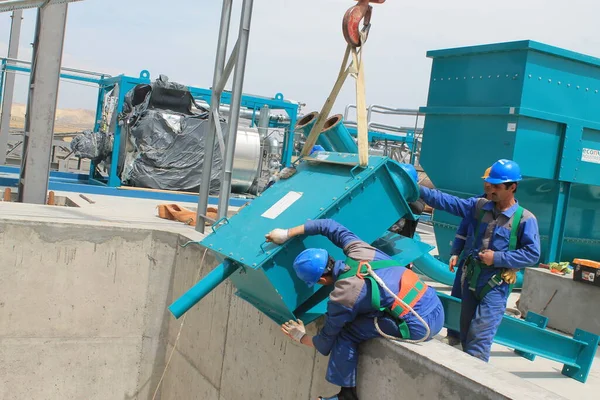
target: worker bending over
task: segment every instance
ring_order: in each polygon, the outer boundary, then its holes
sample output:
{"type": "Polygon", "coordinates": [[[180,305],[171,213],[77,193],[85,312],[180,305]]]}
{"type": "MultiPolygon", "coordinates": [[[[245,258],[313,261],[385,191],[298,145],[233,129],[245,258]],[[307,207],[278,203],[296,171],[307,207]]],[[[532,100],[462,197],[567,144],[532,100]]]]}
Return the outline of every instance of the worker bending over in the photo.
{"type": "MultiPolygon", "coordinates": [[[[451,272],[456,272],[451,293],[451,296],[462,299],[462,287],[464,282],[462,278],[463,277],[465,256],[464,251],[465,248],[469,249],[472,245],[473,238],[474,234],[472,217],[467,217],[462,219],[455,236],[451,250],[451,257],[449,261],[449,268],[451,272]]],[[[459,331],[448,329],[447,336],[443,341],[452,346],[455,346],[461,343],[459,331]]],[[[478,197],[489,199],[489,195],[492,185],[484,180],[489,176],[491,167],[488,167],[482,176],[484,189],[484,194],[478,197]]]]}
{"type": "Polygon", "coordinates": [[[303,225],[286,230],[277,228],[266,235],[268,241],[282,244],[292,237],[302,235],[324,235],[334,244],[343,250],[347,258],[343,260],[334,260],[325,249],[310,248],[303,251],[295,259],[293,267],[298,277],[310,287],[318,283],[335,285],[330,295],[324,328],[313,338],[307,336],[302,321],[290,321],[282,325],[282,330],[291,338],[307,346],[314,347],[323,355],[330,355],[326,379],[331,383],[342,388],[336,396],[320,399],[329,400],[358,400],[356,388],[356,373],[358,358],[358,343],[380,336],[375,326],[375,317],[381,330],[389,336],[415,340],[422,339],[429,340],[442,329],[444,321],[443,307],[434,289],[427,286],[413,272],[398,264],[387,255],[363,241],[345,227],[330,219],[308,221],[303,225]],[[389,289],[414,309],[429,326],[429,335],[426,327],[410,312],[377,284],[367,273],[367,268],[361,261],[366,261],[389,289]]]}
{"type": "Polygon", "coordinates": [[[479,198],[463,199],[424,187],[420,188],[421,198],[430,206],[470,220],[474,234],[472,243],[464,249],[466,271],[462,293],[462,302],[460,326],[460,337],[464,352],[488,362],[492,342],[505,312],[507,300],[516,279],[516,272],[520,269],[538,264],[540,256],[540,245],[538,224],[534,215],[520,206],[515,198],[518,182],[522,180],[519,166],[512,160],[499,160],[491,166],[490,175],[484,180],[492,185],[489,192],[489,199],[479,198]]]}

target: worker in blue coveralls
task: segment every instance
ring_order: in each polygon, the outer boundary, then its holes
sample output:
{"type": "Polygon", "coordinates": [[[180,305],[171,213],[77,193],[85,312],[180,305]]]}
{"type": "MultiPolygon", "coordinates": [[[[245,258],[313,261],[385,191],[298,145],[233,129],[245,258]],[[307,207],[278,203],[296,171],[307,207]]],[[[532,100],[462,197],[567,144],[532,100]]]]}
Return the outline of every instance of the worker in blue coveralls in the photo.
{"type": "Polygon", "coordinates": [[[359,343],[380,336],[375,326],[375,320],[383,332],[394,337],[415,340],[429,340],[443,329],[444,317],[443,308],[435,290],[419,280],[418,276],[410,270],[400,265],[385,254],[363,241],[348,229],[331,219],[308,220],[305,224],[289,229],[275,229],[266,235],[267,240],[281,245],[292,237],[300,235],[324,235],[334,244],[343,250],[347,258],[343,260],[334,260],[325,249],[310,248],[303,251],[295,259],[293,267],[298,277],[310,287],[318,283],[335,285],[330,295],[323,329],[314,337],[308,337],[302,321],[288,321],[282,325],[283,332],[297,342],[315,348],[323,355],[330,355],[326,378],[331,383],[341,387],[340,392],[332,397],[319,397],[324,400],[358,400],[356,381],[359,343]],[[429,335],[426,327],[404,306],[382,288],[368,273],[368,267],[362,263],[366,261],[390,290],[395,293],[421,317],[429,327],[429,335]]]}
{"type": "MultiPolygon", "coordinates": [[[[463,250],[471,247],[474,233],[472,227],[473,225],[470,217],[462,219],[455,236],[451,250],[451,256],[449,262],[449,266],[450,272],[456,272],[451,293],[451,296],[462,299],[462,288],[464,281],[462,280],[465,260],[463,250]]],[[[442,341],[452,346],[461,345],[460,335],[458,331],[448,329],[447,336],[442,341]]],[[[492,185],[484,180],[489,177],[491,167],[487,168],[482,177],[484,185],[484,193],[478,198],[489,198],[492,185]]]]}
{"type": "Polygon", "coordinates": [[[480,198],[463,199],[424,187],[420,188],[421,198],[430,206],[464,218],[470,218],[474,232],[473,241],[464,251],[466,268],[462,296],[462,303],[460,323],[460,338],[465,352],[484,361],[488,362],[492,342],[504,315],[508,297],[516,280],[516,274],[519,269],[532,266],[538,263],[540,256],[540,244],[538,224],[534,215],[520,206],[515,198],[518,182],[522,180],[520,169],[516,162],[502,159],[492,165],[489,176],[484,180],[492,185],[488,199],[480,198]]]}

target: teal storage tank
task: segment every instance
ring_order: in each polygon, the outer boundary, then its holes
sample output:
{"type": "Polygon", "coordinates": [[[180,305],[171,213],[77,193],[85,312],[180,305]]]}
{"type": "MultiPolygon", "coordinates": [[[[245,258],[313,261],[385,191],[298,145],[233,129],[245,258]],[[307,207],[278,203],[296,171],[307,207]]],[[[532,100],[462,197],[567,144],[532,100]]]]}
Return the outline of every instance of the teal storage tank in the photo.
{"type": "MultiPolygon", "coordinates": [[[[539,222],[542,247],[542,262],[571,261],[575,258],[600,259],[600,59],[531,41],[505,43],[432,51],[426,53],[433,61],[427,106],[420,109],[426,116],[420,162],[436,188],[462,197],[479,196],[483,191],[481,176],[485,169],[499,158],[513,159],[520,164],[525,179],[518,187],[517,200],[535,214],[539,222]]],[[[441,258],[446,261],[459,219],[437,210],[434,216],[434,226],[441,258]]]]}

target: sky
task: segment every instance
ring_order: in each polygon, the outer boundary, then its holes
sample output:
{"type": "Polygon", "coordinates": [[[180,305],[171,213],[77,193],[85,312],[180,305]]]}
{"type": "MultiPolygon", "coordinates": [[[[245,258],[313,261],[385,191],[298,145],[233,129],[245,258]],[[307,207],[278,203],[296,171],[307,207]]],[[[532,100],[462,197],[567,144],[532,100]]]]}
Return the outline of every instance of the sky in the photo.
{"type": "MultiPolygon", "coordinates": [[[[600,38],[597,17],[600,13],[600,3],[596,0],[513,0],[493,1],[471,0],[428,0],[412,1],[388,0],[383,4],[374,6],[371,32],[364,52],[367,104],[379,104],[401,108],[416,108],[426,104],[432,60],[425,56],[428,50],[529,39],[600,57],[600,38]]],[[[168,3],[154,0],[86,0],[70,4],[62,66],[108,73],[138,76],[141,70],[148,69],[153,79],[162,73],[187,86],[211,87],[222,1],[218,0],[172,0],[168,3]]],[[[255,0],[244,87],[244,92],[264,96],[273,96],[280,91],[287,98],[308,104],[302,112],[320,110],[337,76],[345,49],[340,23],[345,11],[355,3],[349,0],[255,0]]],[[[95,109],[97,91],[92,87],[63,82],[60,87],[59,107],[95,109]]],[[[19,59],[30,60],[36,11],[27,9],[24,13],[19,59]]],[[[338,98],[333,111],[342,113],[346,104],[355,103],[354,81],[349,78],[338,98]]],[[[10,29],[10,12],[0,15],[0,54],[7,54],[10,29]]],[[[237,34],[242,0],[234,0],[230,45],[232,49],[237,34]]],[[[18,76],[15,102],[25,103],[27,78],[18,76]]]]}

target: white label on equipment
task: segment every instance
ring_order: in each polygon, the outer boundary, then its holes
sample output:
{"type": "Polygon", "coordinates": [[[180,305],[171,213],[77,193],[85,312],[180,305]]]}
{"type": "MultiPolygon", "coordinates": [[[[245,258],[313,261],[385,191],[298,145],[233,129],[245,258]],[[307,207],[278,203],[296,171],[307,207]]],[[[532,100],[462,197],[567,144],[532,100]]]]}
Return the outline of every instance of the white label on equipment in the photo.
{"type": "Polygon", "coordinates": [[[583,148],[582,152],[582,156],[581,160],[585,162],[600,164],[600,151],[595,149],[583,148]]]}
{"type": "Polygon", "coordinates": [[[262,214],[262,218],[263,217],[271,219],[275,219],[282,213],[287,209],[301,197],[303,193],[290,191],[283,197],[278,201],[275,204],[262,214]]]}
{"type": "Polygon", "coordinates": [[[517,127],[517,124],[515,123],[508,123],[507,127],[507,131],[510,132],[515,132],[517,127]]]}
{"type": "Polygon", "coordinates": [[[509,110],[509,114],[515,114],[515,107],[510,107],[509,110]]]}
{"type": "Polygon", "coordinates": [[[319,152],[314,158],[318,159],[319,160],[327,160],[330,154],[324,153],[319,152]]]}

